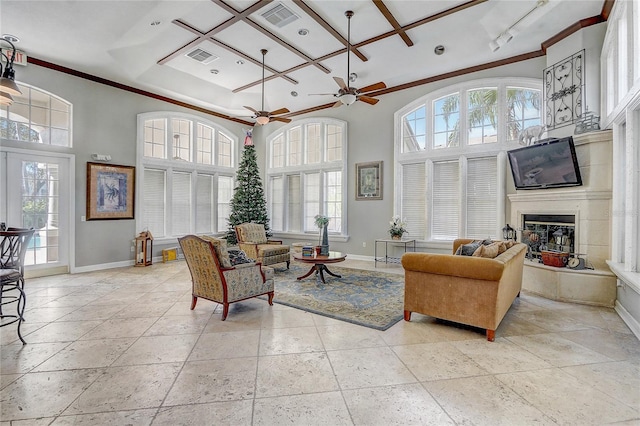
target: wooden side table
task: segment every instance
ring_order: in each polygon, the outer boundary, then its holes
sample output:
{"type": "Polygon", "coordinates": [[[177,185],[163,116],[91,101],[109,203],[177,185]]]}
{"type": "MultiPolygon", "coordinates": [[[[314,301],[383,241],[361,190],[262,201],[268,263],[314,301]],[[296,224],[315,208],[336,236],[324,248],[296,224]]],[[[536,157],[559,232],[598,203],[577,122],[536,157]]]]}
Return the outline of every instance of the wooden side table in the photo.
{"type": "Polygon", "coordinates": [[[293,253],[294,259],[305,263],[313,264],[310,269],[305,275],[296,278],[297,280],[301,280],[309,276],[315,271],[316,275],[320,276],[322,283],[325,283],[324,272],[326,272],[330,275],[341,279],[341,276],[330,271],[325,265],[329,263],[336,263],[344,261],[346,257],[346,254],[339,252],[330,251],[328,256],[317,255],[315,256],[304,256],[300,253],[293,253]]]}

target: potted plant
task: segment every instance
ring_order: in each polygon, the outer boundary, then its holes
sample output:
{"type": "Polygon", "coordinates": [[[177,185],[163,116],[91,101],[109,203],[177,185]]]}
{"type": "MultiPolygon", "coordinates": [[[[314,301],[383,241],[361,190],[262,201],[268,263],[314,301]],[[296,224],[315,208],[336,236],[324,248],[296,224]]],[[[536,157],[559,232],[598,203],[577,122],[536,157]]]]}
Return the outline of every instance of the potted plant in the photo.
{"type": "Polygon", "coordinates": [[[319,251],[316,247],[316,253],[325,256],[329,255],[328,233],[327,228],[330,218],[326,216],[318,214],[314,218],[315,224],[319,230],[319,251]]]}
{"type": "Polygon", "coordinates": [[[392,239],[399,240],[401,239],[404,233],[408,232],[406,229],[406,223],[397,215],[395,215],[390,222],[390,227],[389,232],[392,238],[392,239]]]}

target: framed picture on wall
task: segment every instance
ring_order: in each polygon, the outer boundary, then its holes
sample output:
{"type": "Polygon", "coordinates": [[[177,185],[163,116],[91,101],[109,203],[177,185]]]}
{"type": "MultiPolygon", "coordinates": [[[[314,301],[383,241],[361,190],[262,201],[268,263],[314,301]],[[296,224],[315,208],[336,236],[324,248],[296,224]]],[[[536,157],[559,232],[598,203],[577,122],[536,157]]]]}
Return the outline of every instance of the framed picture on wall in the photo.
{"type": "Polygon", "coordinates": [[[86,220],[134,219],[135,188],[135,167],[131,166],[113,165],[87,162],[87,169],[86,220]]]}
{"type": "Polygon", "coordinates": [[[356,163],[356,200],[382,200],[383,176],[383,161],[377,161],[379,162],[356,163]]]}

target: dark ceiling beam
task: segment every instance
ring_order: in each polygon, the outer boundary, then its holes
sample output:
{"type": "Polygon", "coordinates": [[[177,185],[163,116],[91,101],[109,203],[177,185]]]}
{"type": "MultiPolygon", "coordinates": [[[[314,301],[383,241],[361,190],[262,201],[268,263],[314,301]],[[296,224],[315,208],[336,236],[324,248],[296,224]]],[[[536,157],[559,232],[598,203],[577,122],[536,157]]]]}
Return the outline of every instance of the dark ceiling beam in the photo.
{"type": "Polygon", "coordinates": [[[394,32],[399,35],[408,47],[415,45],[406,33],[401,27],[398,22],[386,6],[381,0],[372,0],[375,5],[395,30],[394,32]]]}
{"type": "Polygon", "coordinates": [[[569,36],[574,33],[584,28],[588,27],[592,25],[598,24],[606,21],[601,15],[597,15],[589,18],[583,19],[566,28],[542,43],[541,45],[542,51],[546,54],[547,49],[553,45],[569,36]]]}
{"type": "Polygon", "coordinates": [[[605,21],[609,19],[608,18],[615,2],[615,0],[605,0],[603,6],[601,13],[601,15],[605,21]]]}
{"type": "MultiPolygon", "coordinates": [[[[348,46],[348,41],[335,29],[314,10],[310,7],[302,0],[293,0],[293,3],[299,7],[320,25],[326,31],[330,34],[334,36],[338,41],[346,47],[348,46]]],[[[358,50],[352,48],[351,52],[364,62],[368,61],[368,58],[358,50]]]]}
{"type": "MultiPolygon", "coordinates": [[[[218,33],[236,23],[241,21],[248,16],[257,10],[272,2],[274,0],[260,0],[247,8],[241,12],[232,13],[233,16],[229,19],[210,30],[205,33],[202,33],[196,29],[197,38],[156,62],[160,65],[163,65],[172,59],[181,55],[206,39],[218,33]]],[[[178,25],[183,21],[175,20],[171,22],[178,25]]]]}

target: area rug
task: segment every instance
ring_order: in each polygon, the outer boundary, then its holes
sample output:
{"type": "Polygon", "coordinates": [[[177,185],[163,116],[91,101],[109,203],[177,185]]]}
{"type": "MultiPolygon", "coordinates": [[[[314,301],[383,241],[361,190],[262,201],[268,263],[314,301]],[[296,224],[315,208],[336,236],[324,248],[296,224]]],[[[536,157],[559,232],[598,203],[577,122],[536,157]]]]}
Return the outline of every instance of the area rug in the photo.
{"type": "Polygon", "coordinates": [[[332,272],[342,276],[342,278],[337,278],[325,273],[325,284],[314,274],[299,281],[295,278],[303,275],[309,270],[309,266],[299,266],[292,263],[290,269],[276,268],[275,275],[275,291],[274,302],[328,317],[379,330],[386,330],[403,318],[404,279],[403,275],[389,274],[381,272],[337,267],[333,265],[328,265],[332,272]]]}

